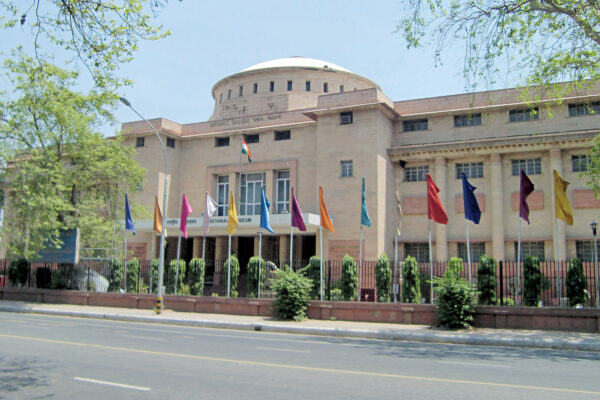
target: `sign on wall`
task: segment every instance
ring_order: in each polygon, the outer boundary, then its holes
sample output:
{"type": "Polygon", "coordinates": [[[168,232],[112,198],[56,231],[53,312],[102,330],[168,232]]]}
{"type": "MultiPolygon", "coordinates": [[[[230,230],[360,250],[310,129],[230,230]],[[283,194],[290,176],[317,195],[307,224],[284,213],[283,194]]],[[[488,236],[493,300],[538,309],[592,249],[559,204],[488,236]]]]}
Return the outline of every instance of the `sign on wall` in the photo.
{"type": "Polygon", "coordinates": [[[139,242],[134,242],[132,243],[128,242],[127,245],[127,251],[128,253],[127,258],[129,259],[134,257],[138,259],[139,260],[143,260],[147,258],[146,253],[147,247],[147,243],[139,242]]]}
{"type": "Polygon", "coordinates": [[[341,261],[346,253],[352,257],[357,261],[359,257],[359,240],[329,240],[329,259],[332,260],[341,261]]]}
{"type": "Polygon", "coordinates": [[[42,249],[38,254],[39,257],[38,262],[53,262],[74,264],[79,262],[79,232],[78,228],[73,230],[61,230],[59,237],[63,244],[58,248],[50,247],[42,249]]]}

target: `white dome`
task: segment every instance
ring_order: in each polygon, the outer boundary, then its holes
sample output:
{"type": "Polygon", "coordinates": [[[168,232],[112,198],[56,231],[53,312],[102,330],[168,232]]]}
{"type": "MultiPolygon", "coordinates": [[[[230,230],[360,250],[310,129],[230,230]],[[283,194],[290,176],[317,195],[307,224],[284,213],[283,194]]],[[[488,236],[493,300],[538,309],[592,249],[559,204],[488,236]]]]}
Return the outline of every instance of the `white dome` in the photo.
{"type": "Polygon", "coordinates": [[[264,69],[292,67],[299,68],[310,68],[329,69],[347,72],[352,72],[344,68],[329,62],[317,59],[296,56],[294,57],[282,58],[259,63],[249,67],[240,72],[244,72],[264,69]]]}

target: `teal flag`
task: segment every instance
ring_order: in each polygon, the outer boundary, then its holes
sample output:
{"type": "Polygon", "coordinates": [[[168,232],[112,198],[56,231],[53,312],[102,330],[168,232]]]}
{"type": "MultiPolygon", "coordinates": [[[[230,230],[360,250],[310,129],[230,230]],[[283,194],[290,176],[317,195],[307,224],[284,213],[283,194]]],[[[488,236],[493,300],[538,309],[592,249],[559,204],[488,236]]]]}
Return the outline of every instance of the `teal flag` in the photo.
{"type": "Polygon", "coordinates": [[[363,176],[362,181],[362,185],[361,206],[361,225],[363,225],[369,227],[371,226],[371,222],[368,213],[366,205],[365,194],[365,179],[363,176]]]}

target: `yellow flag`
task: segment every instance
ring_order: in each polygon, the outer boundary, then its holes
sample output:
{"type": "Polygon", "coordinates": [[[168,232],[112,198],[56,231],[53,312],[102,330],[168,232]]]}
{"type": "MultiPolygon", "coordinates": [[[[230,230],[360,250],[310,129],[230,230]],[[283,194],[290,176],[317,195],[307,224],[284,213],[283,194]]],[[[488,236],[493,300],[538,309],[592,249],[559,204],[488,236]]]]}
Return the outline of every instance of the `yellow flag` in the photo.
{"type": "Polygon", "coordinates": [[[227,231],[229,235],[233,235],[237,229],[238,225],[238,221],[236,209],[233,195],[232,191],[230,191],[230,195],[228,209],[228,213],[229,219],[228,224],[227,231]]]}
{"type": "Polygon", "coordinates": [[[556,170],[553,170],[554,178],[555,203],[556,213],[556,218],[562,219],[569,225],[573,225],[573,212],[566,193],[566,190],[569,184],[570,183],[562,179],[562,178],[556,170]]]}
{"type": "Polygon", "coordinates": [[[154,217],[153,225],[153,229],[156,233],[160,235],[162,232],[162,214],[159,205],[157,196],[155,196],[154,217]]]}

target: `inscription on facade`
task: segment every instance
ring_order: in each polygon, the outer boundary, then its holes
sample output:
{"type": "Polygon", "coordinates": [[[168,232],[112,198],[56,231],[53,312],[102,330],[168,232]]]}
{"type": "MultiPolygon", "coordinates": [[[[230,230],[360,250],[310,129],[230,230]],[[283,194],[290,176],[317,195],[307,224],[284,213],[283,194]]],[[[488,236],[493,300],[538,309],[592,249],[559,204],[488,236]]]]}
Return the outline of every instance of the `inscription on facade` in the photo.
{"type": "MultiPolygon", "coordinates": [[[[217,121],[210,123],[209,127],[224,127],[242,125],[253,123],[259,123],[265,121],[265,117],[254,117],[250,118],[241,118],[221,121],[217,121]]],[[[276,114],[274,115],[270,115],[266,117],[266,120],[273,120],[282,119],[282,114],[276,114]]]]}

